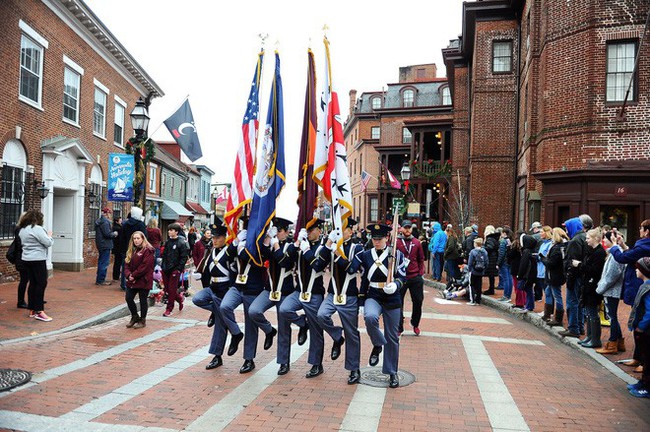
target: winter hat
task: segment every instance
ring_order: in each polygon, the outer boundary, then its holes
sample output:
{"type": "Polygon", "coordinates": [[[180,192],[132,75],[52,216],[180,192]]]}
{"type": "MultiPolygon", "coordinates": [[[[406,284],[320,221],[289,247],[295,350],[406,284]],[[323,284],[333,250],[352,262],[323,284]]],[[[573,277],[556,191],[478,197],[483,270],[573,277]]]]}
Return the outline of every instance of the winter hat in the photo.
{"type": "Polygon", "coordinates": [[[650,278],[650,257],[643,257],[638,260],[635,264],[636,269],[637,269],[645,276],[649,278],[650,278]]]}
{"type": "Polygon", "coordinates": [[[141,208],[134,206],[132,207],[131,208],[131,217],[137,220],[142,220],[143,211],[141,208]]]}

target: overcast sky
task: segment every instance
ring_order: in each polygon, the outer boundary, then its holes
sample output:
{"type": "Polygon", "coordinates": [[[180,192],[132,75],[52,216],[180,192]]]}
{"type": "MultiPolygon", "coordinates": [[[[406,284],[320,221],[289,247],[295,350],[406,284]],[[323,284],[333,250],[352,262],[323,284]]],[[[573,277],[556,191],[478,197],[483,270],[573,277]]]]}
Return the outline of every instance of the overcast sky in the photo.
{"type": "MultiPolygon", "coordinates": [[[[359,93],[381,90],[386,84],[398,82],[398,67],[432,62],[438,65],[438,76],[446,76],[441,52],[461,31],[462,0],[343,1],[339,0],[316,1],[256,0],[230,2],[187,0],[85,0],[88,5],[163,90],[166,96],[154,100],[150,109],[151,120],[149,130],[155,140],[173,140],[164,125],[156,131],[159,126],[181,103],[188,94],[204,156],[195,162],[210,167],[216,174],[213,181],[230,183],[237,149],[239,145],[242,121],[260,43],[259,33],[268,34],[260,103],[260,132],[264,128],[274,65],[273,51],[277,48],[280,55],[284,92],[286,172],[287,184],[278,201],[277,215],[294,220],[297,214],[297,165],[303,113],[307,63],[307,50],[310,45],[315,54],[317,81],[324,72],[323,26],[327,25],[331,59],[333,89],[339,93],[342,117],[347,119],[349,91],[355,88],[359,93]]],[[[131,110],[135,101],[127,101],[131,110]]]]}

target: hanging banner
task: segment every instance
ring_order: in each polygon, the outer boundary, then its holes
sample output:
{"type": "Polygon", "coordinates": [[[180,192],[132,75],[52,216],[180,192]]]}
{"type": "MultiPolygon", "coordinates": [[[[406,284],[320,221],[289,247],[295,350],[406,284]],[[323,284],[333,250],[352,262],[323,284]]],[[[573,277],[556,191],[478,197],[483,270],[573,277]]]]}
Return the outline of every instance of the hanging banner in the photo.
{"type": "Polygon", "coordinates": [[[126,202],[133,201],[133,186],[135,174],[134,156],[120,153],[109,153],[108,180],[108,201],[124,201],[126,202]]]}

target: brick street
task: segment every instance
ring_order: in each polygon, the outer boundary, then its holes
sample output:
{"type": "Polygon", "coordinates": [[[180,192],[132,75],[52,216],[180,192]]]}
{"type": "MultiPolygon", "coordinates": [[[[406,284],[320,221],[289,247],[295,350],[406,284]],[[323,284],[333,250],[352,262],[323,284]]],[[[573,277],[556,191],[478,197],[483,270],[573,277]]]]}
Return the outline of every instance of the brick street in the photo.
{"type": "MultiPolygon", "coordinates": [[[[23,326],[48,327],[25,317],[27,311],[12,309],[15,284],[0,285],[3,336],[0,342],[0,367],[24,369],[33,372],[32,382],[0,395],[0,430],[112,431],[218,431],[312,431],[333,430],[356,431],[406,431],[443,430],[466,431],[641,431],[650,429],[650,411],[645,400],[631,398],[624,386],[635,379],[613,366],[619,376],[552,335],[512,315],[486,306],[470,307],[464,301],[450,302],[440,299],[437,289],[428,284],[420,336],[416,338],[408,324],[400,342],[400,369],[416,375],[416,383],[394,390],[363,385],[347,386],[342,357],[335,361],[328,359],[332,341],[326,334],[324,374],[312,380],[305,380],[307,344],[298,347],[294,330],[291,371],[285,376],[278,377],[274,348],[264,352],[260,336],[255,371],[245,375],[237,373],[243,361],[241,351],[232,357],[224,356],[224,365],[212,371],[204,370],[211,357],[206,350],[212,332],[205,325],[207,312],[194,306],[188,298],[185,309],[171,318],[162,318],[162,308],[151,307],[146,329],[132,330],[124,328],[126,318],[118,318],[92,327],[16,341],[25,334],[15,331],[7,337],[9,311],[21,332],[35,332],[23,326]]],[[[69,273],[60,272],[50,281],[51,299],[49,310],[56,321],[83,321],[103,307],[121,305],[122,293],[113,285],[95,299],[89,293],[84,306],[55,299],[57,288],[69,273]],[[103,296],[112,296],[112,302],[99,299],[103,296]]],[[[362,329],[362,367],[366,366],[372,344],[362,329]]],[[[92,270],[78,274],[81,281],[92,280],[92,270]]],[[[274,312],[267,315],[275,325],[274,312]]]]}

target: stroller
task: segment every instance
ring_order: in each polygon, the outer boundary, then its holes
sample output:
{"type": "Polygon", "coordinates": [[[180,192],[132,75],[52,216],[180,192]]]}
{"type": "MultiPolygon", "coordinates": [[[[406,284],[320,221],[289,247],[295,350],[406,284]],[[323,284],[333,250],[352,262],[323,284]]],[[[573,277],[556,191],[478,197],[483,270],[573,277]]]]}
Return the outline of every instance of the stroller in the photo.
{"type": "Polygon", "coordinates": [[[154,269],[153,282],[152,288],[149,293],[149,299],[150,306],[163,306],[163,299],[164,293],[162,287],[162,274],[160,264],[162,260],[158,257],[157,263],[154,269]]]}
{"type": "Polygon", "coordinates": [[[447,284],[445,289],[441,293],[442,298],[447,299],[452,299],[465,294],[466,293],[470,283],[470,275],[468,266],[466,264],[461,266],[461,273],[460,277],[456,278],[451,278],[447,284]]]}

